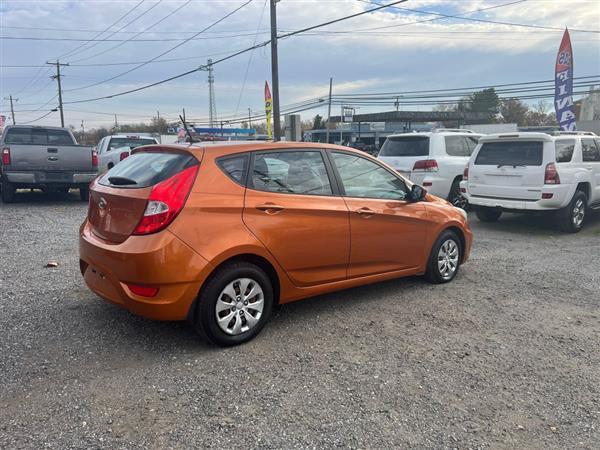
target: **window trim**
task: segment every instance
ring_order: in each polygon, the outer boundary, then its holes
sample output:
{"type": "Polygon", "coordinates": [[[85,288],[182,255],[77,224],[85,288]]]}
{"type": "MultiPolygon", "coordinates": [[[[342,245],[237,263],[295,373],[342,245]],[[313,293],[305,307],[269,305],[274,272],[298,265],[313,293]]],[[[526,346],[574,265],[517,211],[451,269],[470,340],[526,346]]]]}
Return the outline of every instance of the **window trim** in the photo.
{"type": "Polygon", "coordinates": [[[238,153],[228,154],[215,158],[215,163],[221,172],[229,179],[238,185],[243,187],[247,187],[251,165],[253,161],[252,156],[252,152],[240,152],[238,153]],[[221,165],[221,161],[234,158],[243,156],[248,158],[248,162],[245,173],[242,176],[242,180],[238,181],[229,175],[224,169],[221,165]]]}
{"type": "Polygon", "coordinates": [[[296,148],[279,148],[255,150],[251,152],[246,182],[246,188],[258,192],[263,192],[273,194],[280,194],[302,196],[329,197],[339,197],[341,196],[335,175],[332,170],[327,156],[324,150],[320,148],[305,148],[300,147],[296,148]],[[308,152],[319,153],[321,156],[326,170],[326,174],[328,178],[332,193],[330,194],[308,194],[289,192],[278,192],[263,190],[256,188],[253,183],[253,178],[251,175],[254,167],[256,155],[276,153],[282,153],[285,152],[308,152]]]}
{"type": "Polygon", "coordinates": [[[378,160],[374,158],[369,158],[350,151],[334,149],[327,149],[326,152],[329,159],[329,162],[335,175],[336,184],[341,196],[347,198],[369,200],[394,201],[409,203],[408,199],[386,199],[375,197],[355,197],[347,195],[339,172],[333,160],[333,153],[337,153],[344,154],[364,159],[371,162],[390,173],[393,176],[401,181],[405,186],[408,196],[412,188],[412,185],[408,185],[405,179],[394,171],[384,165],[378,160]]]}

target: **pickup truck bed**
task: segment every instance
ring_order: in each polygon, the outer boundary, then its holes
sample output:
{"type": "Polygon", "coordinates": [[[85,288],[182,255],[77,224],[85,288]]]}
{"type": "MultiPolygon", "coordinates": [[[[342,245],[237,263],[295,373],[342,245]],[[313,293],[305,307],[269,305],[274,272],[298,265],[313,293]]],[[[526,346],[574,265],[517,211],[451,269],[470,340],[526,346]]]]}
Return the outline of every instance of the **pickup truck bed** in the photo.
{"type": "Polygon", "coordinates": [[[21,126],[8,126],[0,139],[0,147],[2,151],[2,163],[0,167],[0,172],[2,192],[2,201],[7,202],[13,201],[15,190],[19,188],[39,188],[43,190],[60,191],[64,192],[71,188],[79,188],[82,201],[88,201],[88,185],[97,175],[97,157],[91,147],[78,146],[70,130],[62,128],[21,126]]]}

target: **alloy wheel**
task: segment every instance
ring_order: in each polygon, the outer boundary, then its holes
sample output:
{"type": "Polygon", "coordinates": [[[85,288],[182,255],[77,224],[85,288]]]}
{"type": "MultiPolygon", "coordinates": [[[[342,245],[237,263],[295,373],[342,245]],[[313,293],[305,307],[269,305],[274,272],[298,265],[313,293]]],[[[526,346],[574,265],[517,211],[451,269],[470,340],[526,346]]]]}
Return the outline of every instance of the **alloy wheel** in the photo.
{"type": "Polygon", "coordinates": [[[582,224],[585,217],[585,205],[582,199],[578,199],[575,203],[573,207],[572,214],[572,218],[573,224],[576,228],[580,228],[582,224]]]}
{"type": "Polygon", "coordinates": [[[459,260],[459,251],[457,243],[451,239],[447,239],[442,244],[438,253],[438,269],[442,278],[445,280],[451,279],[454,275],[457,269],[459,260]]]}

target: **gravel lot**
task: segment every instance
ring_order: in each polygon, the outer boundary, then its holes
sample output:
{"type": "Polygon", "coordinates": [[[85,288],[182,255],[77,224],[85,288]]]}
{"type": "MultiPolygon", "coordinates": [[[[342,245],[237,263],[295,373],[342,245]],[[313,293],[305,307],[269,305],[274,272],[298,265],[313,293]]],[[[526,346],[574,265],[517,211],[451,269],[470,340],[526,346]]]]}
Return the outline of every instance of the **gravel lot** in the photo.
{"type": "Polygon", "coordinates": [[[600,448],[600,217],[595,216],[581,234],[567,235],[557,232],[545,217],[507,215],[497,224],[482,224],[472,218],[475,240],[472,258],[453,283],[435,287],[418,278],[393,281],[323,296],[279,308],[261,335],[249,344],[225,350],[205,346],[185,324],[155,322],[138,318],[97,298],[85,286],[78,270],[77,232],[87,210],[75,191],[66,197],[24,193],[19,204],[0,206],[0,382],[0,448],[102,448],[260,447],[269,448],[318,447],[553,448],[600,448]],[[44,268],[49,259],[58,261],[58,268],[44,268]]]}

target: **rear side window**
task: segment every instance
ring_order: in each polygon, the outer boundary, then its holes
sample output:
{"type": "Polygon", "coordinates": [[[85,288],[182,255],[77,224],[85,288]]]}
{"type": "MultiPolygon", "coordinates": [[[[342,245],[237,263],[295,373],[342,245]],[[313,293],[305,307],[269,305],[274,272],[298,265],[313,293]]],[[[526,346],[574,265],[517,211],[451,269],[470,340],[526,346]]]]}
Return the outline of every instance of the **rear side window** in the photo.
{"type": "Polygon", "coordinates": [[[71,136],[66,130],[57,130],[38,128],[13,128],[8,130],[5,139],[5,143],[7,144],[42,145],[54,145],[61,146],[76,145],[71,136]]]}
{"type": "Polygon", "coordinates": [[[543,141],[507,141],[505,142],[485,142],[481,147],[475,161],[474,165],[519,166],[541,166],[543,161],[543,141]]]}
{"type": "Polygon", "coordinates": [[[557,140],[555,143],[556,163],[565,162],[571,162],[573,154],[576,142],[575,140],[557,140]]]}
{"type": "Polygon", "coordinates": [[[249,154],[242,154],[218,159],[217,163],[223,172],[234,181],[239,184],[245,185],[249,158],[249,154]]]}
{"type": "Polygon", "coordinates": [[[425,136],[404,136],[400,137],[388,137],[384,143],[379,153],[379,156],[397,157],[425,156],[429,155],[429,137],[425,136]]]}
{"type": "Polygon", "coordinates": [[[256,154],[252,171],[252,182],[254,189],[263,191],[309,195],[332,195],[332,190],[324,161],[320,151],[286,151],[284,152],[262,153],[256,154]]]}
{"type": "Polygon", "coordinates": [[[469,147],[468,143],[466,138],[462,136],[446,136],[445,138],[446,153],[451,156],[459,156],[466,157],[470,156],[471,152],[474,147],[469,147]]]}
{"type": "Polygon", "coordinates": [[[596,146],[596,142],[592,139],[582,139],[582,156],[584,162],[600,162],[600,149],[596,146]]]}
{"type": "Polygon", "coordinates": [[[132,155],[116,165],[100,178],[99,183],[106,186],[130,188],[142,188],[152,186],[160,182],[169,178],[187,168],[197,164],[198,162],[192,155],[176,153],[140,152],[132,155]]]}

